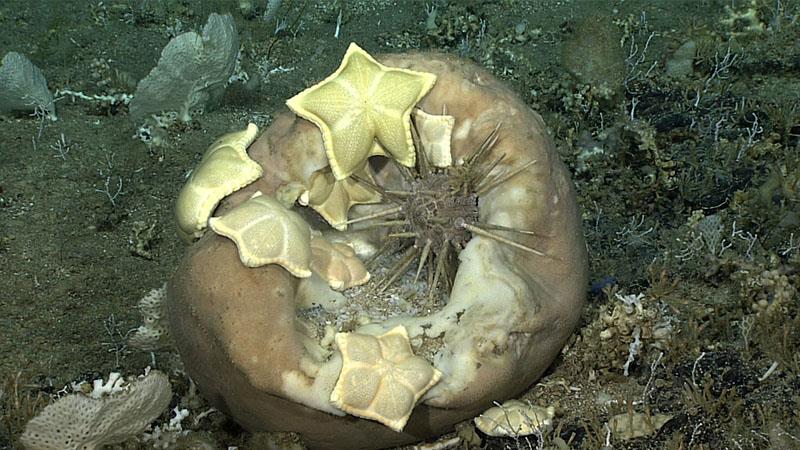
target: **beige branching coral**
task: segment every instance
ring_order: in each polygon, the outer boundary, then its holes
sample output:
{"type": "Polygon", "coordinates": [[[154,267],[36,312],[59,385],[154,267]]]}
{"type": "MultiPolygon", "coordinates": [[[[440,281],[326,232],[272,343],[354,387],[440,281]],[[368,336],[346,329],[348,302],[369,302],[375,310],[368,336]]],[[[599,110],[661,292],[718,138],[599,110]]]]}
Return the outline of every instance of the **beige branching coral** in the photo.
{"type": "Polygon", "coordinates": [[[413,354],[405,326],[400,325],[378,336],[355,333],[338,333],[334,339],[342,354],[343,364],[338,380],[332,392],[330,400],[336,406],[346,412],[361,417],[377,421],[396,431],[402,430],[421,396],[438,382],[442,374],[423,358],[413,354]]]}
{"type": "Polygon", "coordinates": [[[659,302],[642,294],[633,294],[623,295],[616,293],[613,299],[601,308],[598,318],[583,328],[580,333],[582,341],[586,343],[587,348],[582,357],[586,370],[598,371],[603,374],[621,370],[624,375],[628,376],[635,362],[649,360],[667,347],[673,335],[673,319],[659,302]]]}
{"type": "Polygon", "coordinates": [[[632,412],[615,415],[611,417],[604,427],[616,438],[624,441],[653,435],[667,422],[672,419],[673,415],[659,414],[652,415],[645,413],[637,413],[632,412]]]}
{"type": "Polygon", "coordinates": [[[91,450],[122,442],[141,434],[149,424],[168,407],[172,394],[167,375],[157,371],[150,371],[143,376],[126,385],[117,374],[111,376],[108,383],[96,382],[94,396],[77,393],[62,397],[47,407],[27,424],[20,441],[26,448],[34,450],[91,450]]]}

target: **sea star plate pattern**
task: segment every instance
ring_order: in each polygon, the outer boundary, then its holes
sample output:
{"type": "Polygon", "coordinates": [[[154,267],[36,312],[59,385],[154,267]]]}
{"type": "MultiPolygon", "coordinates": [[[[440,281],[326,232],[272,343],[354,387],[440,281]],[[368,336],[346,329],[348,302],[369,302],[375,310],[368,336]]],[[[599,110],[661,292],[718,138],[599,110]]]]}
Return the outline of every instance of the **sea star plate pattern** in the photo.
{"type": "Polygon", "coordinates": [[[452,132],[455,124],[455,117],[446,114],[438,115],[429,114],[420,109],[414,110],[414,119],[425,154],[428,160],[433,166],[441,168],[452,166],[451,143],[452,132]]]}
{"type": "Polygon", "coordinates": [[[410,122],[410,111],[434,85],[436,78],[434,74],[390,67],[380,64],[366,52],[355,44],[351,43],[338,69],[323,81],[301,92],[287,101],[287,106],[298,115],[316,124],[320,129],[329,163],[336,179],[342,180],[361,168],[368,157],[377,152],[375,144],[376,139],[382,149],[402,165],[412,167],[416,159],[410,122]]]}
{"type": "Polygon", "coordinates": [[[406,328],[400,325],[380,335],[376,336],[357,333],[338,333],[335,337],[336,343],[342,355],[343,365],[339,377],[331,395],[331,403],[349,414],[377,421],[398,432],[403,429],[419,399],[440,380],[442,374],[423,358],[413,354],[406,328]]]}
{"type": "Polygon", "coordinates": [[[322,237],[312,237],[311,244],[312,255],[311,266],[312,271],[316,273],[326,280],[332,289],[339,291],[363,284],[370,280],[370,275],[363,263],[352,248],[346,244],[335,242],[330,242],[322,237]]]}
{"type": "Polygon", "coordinates": [[[219,138],[210,146],[182,189],[177,199],[175,208],[179,234],[183,240],[189,242],[201,236],[206,228],[207,222],[217,205],[224,197],[258,179],[262,174],[262,167],[249,157],[246,150],[258,135],[258,127],[252,123],[244,130],[227,134],[219,138]]]}
{"type": "MultiPolygon", "coordinates": [[[[382,196],[373,189],[351,177],[341,180],[336,180],[329,167],[327,167],[314,172],[309,179],[310,188],[300,196],[300,204],[310,206],[316,211],[334,228],[340,231],[347,230],[348,211],[353,205],[379,203],[382,196]]],[[[369,182],[374,183],[374,179],[366,163],[356,174],[369,182]]]]}
{"type": "Polygon", "coordinates": [[[287,208],[275,199],[257,192],[248,200],[234,208],[223,216],[209,219],[209,225],[214,232],[233,240],[237,247],[241,262],[248,267],[257,267],[269,264],[279,264],[296,277],[303,278],[311,276],[310,264],[311,258],[311,230],[307,223],[295,212],[287,208]]]}

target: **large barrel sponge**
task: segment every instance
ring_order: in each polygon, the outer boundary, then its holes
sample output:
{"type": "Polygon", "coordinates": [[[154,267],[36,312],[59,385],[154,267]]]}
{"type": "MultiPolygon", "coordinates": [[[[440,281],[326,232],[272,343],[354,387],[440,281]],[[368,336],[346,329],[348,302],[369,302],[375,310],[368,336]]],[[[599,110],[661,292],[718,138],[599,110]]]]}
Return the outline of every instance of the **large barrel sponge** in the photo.
{"type": "MultiPolygon", "coordinates": [[[[325,358],[309,354],[314,347],[297,319],[307,294],[303,282],[276,264],[251,269],[242,265],[233,241],[209,232],[191,246],[168,284],[168,306],[171,331],[188,373],[210,401],[250,431],[293,431],[301,433],[308,445],[317,448],[380,448],[416,442],[445,432],[458,422],[473,417],[492,404],[518,395],[538,379],[556,357],[577,324],[585,298],[587,278],[587,256],[573,186],[539,115],[533,112],[495,78],[469,62],[440,54],[415,53],[384,56],[377,60],[388,66],[436,74],[436,84],[417,106],[434,115],[444,111],[455,118],[451,149],[453,161],[462,161],[475,152],[498,125],[496,144],[491,147],[489,161],[505,155],[494,170],[504,174],[526,165],[525,169],[478,198],[480,221],[528,231],[532,234],[503,234],[542,254],[527,252],[485,236],[473,236],[459,256],[458,268],[447,303],[438,309],[419,316],[402,315],[360,327],[357,332],[377,336],[402,324],[413,342],[434,337],[441,347],[429,360],[442,376],[417,405],[402,431],[397,432],[377,422],[344,414],[329,399],[342,367],[342,354],[335,346],[325,358]]],[[[221,215],[260,191],[268,196],[291,184],[307,185],[309,175],[327,165],[322,138],[317,126],[292,114],[283,112],[249,148],[249,155],[264,168],[263,177],[225,199],[214,214],[221,215]]],[[[380,167],[375,175],[376,182],[388,188],[403,184],[392,164],[380,167]]],[[[359,205],[353,211],[363,213],[376,206],[359,205]]],[[[323,230],[329,236],[350,231],[323,230]]]]}

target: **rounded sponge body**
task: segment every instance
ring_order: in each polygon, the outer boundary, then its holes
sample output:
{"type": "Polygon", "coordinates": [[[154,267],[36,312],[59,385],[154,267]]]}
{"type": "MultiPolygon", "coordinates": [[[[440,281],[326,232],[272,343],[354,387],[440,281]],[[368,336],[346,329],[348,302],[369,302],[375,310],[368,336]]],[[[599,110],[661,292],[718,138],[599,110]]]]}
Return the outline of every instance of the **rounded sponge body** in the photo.
{"type": "MultiPolygon", "coordinates": [[[[344,361],[338,348],[321,345],[305,333],[297,311],[308,302],[305,282],[276,265],[248,268],[240,262],[234,243],[210,232],[191,246],[168,284],[169,327],[188,372],[210,401],[250,431],[292,431],[301,433],[309,446],[317,448],[382,448],[416,442],[447,431],[457,422],[474,417],[495,402],[511,398],[530,386],[551,364],[578,323],[585,298],[587,279],[587,256],[574,190],[565,166],[559,160],[541,118],[492,76],[471,63],[441,54],[417,53],[377,57],[382,64],[436,74],[436,84],[417,106],[431,115],[445,112],[455,118],[451,147],[453,163],[466,160],[496,128],[497,138],[488,160],[500,160],[492,170],[500,175],[517,172],[478,197],[479,222],[527,232],[502,234],[538,253],[525,252],[491,238],[474,235],[459,255],[458,267],[447,303],[427,314],[399,316],[361,326],[356,332],[377,336],[402,325],[413,342],[436,340],[438,348],[428,360],[442,376],[420,400],[400,432],[377,422],[347,415],[330,400],[344,361]]],[[[248,199],[256,190],[270,196],[293,184],[305,185],[312,174],[328,165],[318,127],[292,114],[284,113],[249,147],[249,156],[261,165],[265,173],[252,184],[221,201],[217,216],[248,199]]],[[[375,182],[390,189],[404,182],[391,164],[376,169],[375,182]]],[[[381,206],[359,205],[365,213],[381,206]]]]}

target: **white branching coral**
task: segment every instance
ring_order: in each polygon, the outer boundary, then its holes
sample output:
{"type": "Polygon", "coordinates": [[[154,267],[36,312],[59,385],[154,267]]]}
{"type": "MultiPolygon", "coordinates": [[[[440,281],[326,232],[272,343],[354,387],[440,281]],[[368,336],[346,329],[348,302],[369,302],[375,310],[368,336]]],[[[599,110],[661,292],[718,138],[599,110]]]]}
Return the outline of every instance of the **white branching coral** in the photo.
{"type": "Polygon", "coordinates": [[[170,384],[167,375],[157,371],[147,371],[145,375],[125,383],[119,374],[112,374],[107,382],[96,380],[92,394],[75,393],[63,397],[48,406],[27,424],[20,441],[26,448],[38,450],[86,450],[99,449],[104,446],[122,442],[140,435],[152,421],[156,419],[168,406],[172,396],[170,384]]]}
{"type": "Polygon", "coordinates": [[[581,331],[581,339],[588,344],[590,349],[585,356],[585,363],[592,371],[608,372],[622,369],[624,375],[629,375],[636,361],[648,360],[650,351],[663,351],[672,337],[672,319],[662,305],[643,294],[631,294],[623,295],[618,293],[599,311],[599,317],[581,331]]]}
{"type": "Polygon", "coordinates": [[[182,423],[190,414],[189,409],[182,409],[177,406],[171,412],[175,415],[170,419],[168,424],[157,425],[153,427],[152,431],[144,434],[143,441],[151,444],[153,448],[162,449],[171,448],[181,438],[188,435],[191,432],[188,430],[184,430],[182,423]]]}
{"type": "MultiPolygon", "coordinates": [[[[126,389],[124,377],[118,372],[111,372],[106,382],[102,379],[97,379],[93,381],[93,389],[88,395],[92,398],[99,399],[122,392],[126,389]]],[[[76,391],[80,390],[81,383],[77,383],[72,386],[76,391]]]]}

